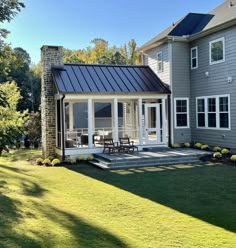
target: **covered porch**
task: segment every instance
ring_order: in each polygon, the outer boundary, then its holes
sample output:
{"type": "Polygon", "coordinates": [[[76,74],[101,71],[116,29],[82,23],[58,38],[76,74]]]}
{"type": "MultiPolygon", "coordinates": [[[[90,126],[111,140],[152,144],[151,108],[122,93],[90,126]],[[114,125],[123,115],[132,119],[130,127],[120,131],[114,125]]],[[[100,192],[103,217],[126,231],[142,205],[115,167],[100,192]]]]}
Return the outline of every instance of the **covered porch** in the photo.
{"type": "Polygon", "coordinates": [[[112,138],[116,143],[121,138],[129,137],[141,151],[143,147],[156,146],[164,147],[168,145],[168,98],[169,90],[148,67],[130,66],[80,65],[65,65],[63,70],[56,68],[53,71],[54,80],[58,89],[58,94],[55,95],[56,107],[56,153],[62,156],[76,156],[82,154],[92,154],[101,153],[103,150],[104,139],[112,138]]]}

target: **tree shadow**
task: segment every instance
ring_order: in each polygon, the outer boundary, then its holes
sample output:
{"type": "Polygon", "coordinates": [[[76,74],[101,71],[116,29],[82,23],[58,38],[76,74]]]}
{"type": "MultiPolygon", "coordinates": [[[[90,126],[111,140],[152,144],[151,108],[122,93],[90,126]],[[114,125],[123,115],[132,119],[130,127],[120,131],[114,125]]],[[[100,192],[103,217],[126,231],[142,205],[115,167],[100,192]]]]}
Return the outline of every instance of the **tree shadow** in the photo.
{"type": "Polygon", "coordinates": [[[236,168],[230,166],[206,164],[200,162],[197,164],[192,164],[176,166],[163,166],[123,170],[111,171],[103,171],[92,166],[82,167],[67,167],[72,170],[108,184],[115,186],[127,191],[161,204],[209,223],[223,228],[232,232],[236,232],[236,172],[236,168]]]}

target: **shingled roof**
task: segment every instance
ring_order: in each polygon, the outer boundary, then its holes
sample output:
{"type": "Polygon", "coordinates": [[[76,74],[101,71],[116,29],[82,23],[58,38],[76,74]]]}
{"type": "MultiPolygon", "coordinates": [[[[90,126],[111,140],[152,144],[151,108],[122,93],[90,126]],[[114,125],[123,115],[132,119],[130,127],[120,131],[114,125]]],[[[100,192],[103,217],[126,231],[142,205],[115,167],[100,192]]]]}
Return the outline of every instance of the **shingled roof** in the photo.
{"type": "Polygon", "coordinates": [[[155,43],[157,43],[164,39],[165,39],[169,36],[183,37],[184,36],[192,36],[196,34],[199,34],[212,29],[221,25],[227,23],[231,21],[236,20],[236,0],[230,0],[232,1],[227,0],[213,10],[207,14],[195,13],[190,13],[185,16],[179,20],[174,24],[163,31],[146,43],[139,48],[139,51],[144,51],[153,47],[155,43]]]}
{"type": "Polygon", "coordinates": [[[170,94],[170,90],[168,88],[148,66],[126,65],[110,65],[88,64],[66,64],[62,67],[52,67],[52,73],[57,90],[61,93],[147,93],[170,94]]]}

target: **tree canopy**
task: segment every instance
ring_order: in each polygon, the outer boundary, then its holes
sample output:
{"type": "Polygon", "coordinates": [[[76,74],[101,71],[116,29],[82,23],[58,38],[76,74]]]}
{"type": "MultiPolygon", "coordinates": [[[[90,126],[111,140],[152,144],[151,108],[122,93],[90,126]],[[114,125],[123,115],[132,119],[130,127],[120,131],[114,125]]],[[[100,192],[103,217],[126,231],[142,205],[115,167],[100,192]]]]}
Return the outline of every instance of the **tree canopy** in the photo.
{"type": "Polygon", "coordinates": [[[135,40],[133,39],[123,46],[120,47],[114,46],[109,47],[108,42],[100,38],[96,38],[91,41],[92,46],[90,46],[84,49],[74,50],[67,49],[63,49],[63,58],[65,63],[87,63],[110,64],[140,64],[140,58],[137,52],[137,46],[135,40]]]}

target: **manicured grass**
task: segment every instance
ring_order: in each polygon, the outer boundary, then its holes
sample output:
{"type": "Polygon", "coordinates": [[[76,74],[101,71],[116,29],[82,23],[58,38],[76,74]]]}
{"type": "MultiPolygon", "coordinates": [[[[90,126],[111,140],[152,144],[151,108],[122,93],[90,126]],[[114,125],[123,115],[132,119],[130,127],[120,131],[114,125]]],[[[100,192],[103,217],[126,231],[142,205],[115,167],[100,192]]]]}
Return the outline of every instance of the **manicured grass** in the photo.
{"type": "Polygon", "coordinates": [[[27,159],[40,153],[36,151],[26,151],[22,150],[0,158],[0,247],[86,247],[91,248],[109,247],[172,248],[234,248],[236,243],[236,167],[203,163],[187,165],[156,167],[105,172],[85,164],[67,167],[41,167],[28,164],[27,159]]]}

